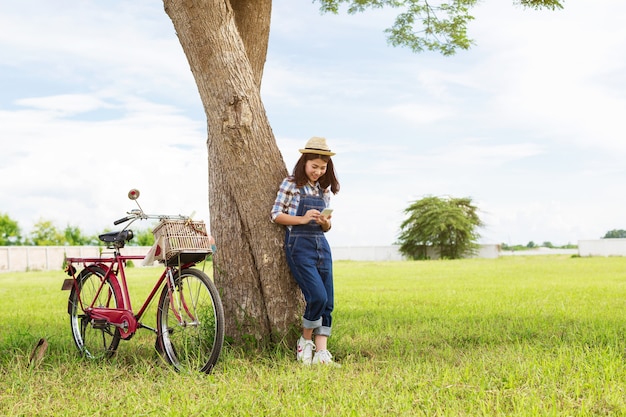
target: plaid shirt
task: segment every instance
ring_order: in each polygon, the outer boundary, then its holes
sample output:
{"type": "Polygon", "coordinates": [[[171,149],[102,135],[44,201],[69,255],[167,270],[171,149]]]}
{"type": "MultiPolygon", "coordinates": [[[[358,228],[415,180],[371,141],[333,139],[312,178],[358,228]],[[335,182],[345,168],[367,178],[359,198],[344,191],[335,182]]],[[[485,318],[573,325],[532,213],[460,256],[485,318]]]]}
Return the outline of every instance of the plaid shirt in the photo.
{"type": "MultiPolygon", "coordinates": [[[[271,211],[271,220],[274,221],[279,214],[283,213],[294,216],[296,215],[298,206],[300,201],[300,190],[303,189],[306,195],[319,195],[319,183],[316,183],[315,187],[314,187],[307,183],[302,188],[298,188],[292,177],[288,177],[284,179],[279,188],[276,199],[271,211]]],[[[330,190],[328,189],[323,190],[323,196],[326,206],[328,206],[330,201],[330,190]]]]}

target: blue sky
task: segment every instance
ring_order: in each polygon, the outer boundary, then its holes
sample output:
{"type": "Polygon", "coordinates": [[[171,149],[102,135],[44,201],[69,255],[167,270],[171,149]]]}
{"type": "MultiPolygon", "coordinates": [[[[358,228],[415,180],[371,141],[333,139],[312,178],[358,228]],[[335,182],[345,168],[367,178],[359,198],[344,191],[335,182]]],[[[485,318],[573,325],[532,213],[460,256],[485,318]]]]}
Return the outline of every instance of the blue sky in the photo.
{"type": "MultiPolygon", "coordinates": [[[[333,231],[328,236],[332,246],[393,244],[407,205],[426,195],[472,197],[486,226],[481,230],[482,242],[518,244],[551,242],[558,245],[602,237],[610,229],[626,229],[626,195],[623,183],[626,178],[626,29],[621,20],[626,14],[626,3],[616,0],[602,0],[591,3],[566,2],[566,9],[558,12],[524,10],[507,1],[485,0],[475,9],[470,34],[477,44],[470,50],[448,57],[387,46],[383,30],[393,22],[393,10],[369,12],[362,15],[319,15],[317,5],[307,0],[275,0],[269,49],[261,93],[276,139],[290,171],[298,156],[297,150],[312,136],[325,136],[336,155],[334,159],[343,190],[333,198],[333,231]]],[[[32,0],[4,4],[0,16],[0,139],[0,211],[15,219],[27,234],[38,220],[52,220],[60,229],[71,223],[88,233],[101,232],[133,206],[125,196],[129,188],[140,188],[142,207],[150,212],[191,214],[208,221],[206,123],[196,87],[184,55],[161,1],[56,1],[32,0]],[[167,192],[178,187],[182,191],[174,198],[167,192]]]]}

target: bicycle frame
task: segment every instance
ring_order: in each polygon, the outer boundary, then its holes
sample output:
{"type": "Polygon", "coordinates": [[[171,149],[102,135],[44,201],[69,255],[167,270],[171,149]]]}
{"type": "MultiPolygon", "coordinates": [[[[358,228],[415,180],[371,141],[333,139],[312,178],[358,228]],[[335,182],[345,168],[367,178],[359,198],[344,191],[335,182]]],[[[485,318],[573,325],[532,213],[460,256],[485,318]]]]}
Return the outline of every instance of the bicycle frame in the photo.
{"type": "MultiPolygon", "coordinates": [[[[167,266],[166,267],[137,313],[133,313],[131,298],[129,292],[124,264],[129,260],[144,260],[143,256],[132,255],[125,256],[115,251],[112,257],[104,258],[67,258],[68,265],[81,264],[86,270],[97,266],[106,272],[101,280],[100,285],[93,300],[84,300],[79,296],[79,301],[83,311],[88,312],[92,320],[103,320],[117,327],[122,339],[130,339],[139,328],[147,328],[156,333],[156,329],[143,325],[140,320],[157,293],[162,287],[163,283],[167,280],[167,285],[174,286],[173,267],[167,266]],[[112,283],[113,289],[121,303],[117,308],[102,307],[94,306],[94,302],[102,291],[108,279],[112,283]]],[[[77,275],[75,270],[70,281],[72,286],[77,287],[77,275]]],[[[67,284],[63,287],[71,288],[67,284]]],[[[186,267],[191,265],[180,265],[186,267]]]]}

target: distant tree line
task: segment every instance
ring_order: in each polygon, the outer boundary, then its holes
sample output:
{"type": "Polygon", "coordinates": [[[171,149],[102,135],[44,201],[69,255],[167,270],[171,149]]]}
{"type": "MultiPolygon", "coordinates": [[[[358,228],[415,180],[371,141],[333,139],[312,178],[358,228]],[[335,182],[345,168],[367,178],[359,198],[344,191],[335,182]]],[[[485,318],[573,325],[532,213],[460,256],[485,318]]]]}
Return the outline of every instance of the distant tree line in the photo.
{"type": "MultiPolygon", "coordinates": [[[[571,244],[569,243],[565,245],[561,246],[556,246],[548,241],[543,243],[539,245],[532,241],[531,241],[524,245],[509,245],[505,243],[500,244],[503,250],[515,251],[532,249],[540,247],[550,248],[554,248],[571,249],[577,248],[577,245],[571,244]]],[[[607,231],[602,239],[620,238],[626,238],[626,230],[618,229],[607,231]]]]}
{"type": "MultiPolygon", "coordinates": [[[[526,250],[541,247],[549,248],[553,248],[572,249],[577,248],[577,245],[571,244],[569,243],[565,245],[561,246],[556,246],[548,241],[543,243],[539,245],[532,241],[531,241],[524,245],[509,245],[505,243],[500,244],[503,250],[517,251],[518,250],[526,250]]],[[[620,238],[626,238],[626,230],[618,229],[607,231],[602,239],[620,238]]]]}
{"type": "Polygon", "coordinates": [[[535,249],[541,247],[552,249],[576,249],[577,245],[569,243],[561,246],[557,246],[548,241],[541,243],[543,244],[538,244],[533,241],[529,241],[526,245],[519,244],[511,245],[504,243],[500,245],[502,250],[511,251],[520,251],[524,250],[535,249]]]}
{"type": "MultiPolygon", "coordinates": [[[[24,234],[19,226],[18,222],[10,218],[8,214],[0,214],[0,246],[88,246],[92,245],[97,246],[102,245],[102,242],[98,239],[98,235],[87,235],[76,226],[68,225],[63,229],[58,228],[52,221],[43,219],[39,220],[28,234],[24,234]]],[[[128,244],[132,246],[151,246],[154,242],[154,238],[150,229],[138,230],[133,229],[134,237],[128,244]]]]}

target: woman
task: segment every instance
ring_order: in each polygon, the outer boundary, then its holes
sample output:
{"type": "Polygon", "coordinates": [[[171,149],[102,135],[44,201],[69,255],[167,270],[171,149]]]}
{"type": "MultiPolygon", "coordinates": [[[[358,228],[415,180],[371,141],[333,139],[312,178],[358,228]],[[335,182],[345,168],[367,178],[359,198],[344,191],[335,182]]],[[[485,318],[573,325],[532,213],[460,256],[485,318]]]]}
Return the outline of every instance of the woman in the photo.
{"type": "Polygon", "coordinates": [[[331,193],[335,194],[340,190],[331,157],[336,154],[331,152],[324,138],[312,137],[300,151],[301,155],[293,170],[292,175],[284,179],[280,185],[271,214],[272,222],[286,226],[285,247],[287,260],[292,274],[302,291],[306,302],[302,323],[303,329],[297,345],[297,360],[305,364],[333,364],[332,356],[327,348],[327,339],[331,335],[332,315],[334,304],[332,261],[331,251],[324,234],[331,229],[331,215],[322,215],[321,212],[328,207],[331,193]]]}

